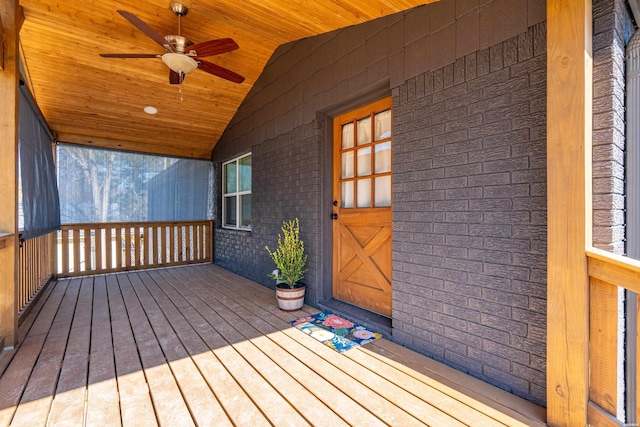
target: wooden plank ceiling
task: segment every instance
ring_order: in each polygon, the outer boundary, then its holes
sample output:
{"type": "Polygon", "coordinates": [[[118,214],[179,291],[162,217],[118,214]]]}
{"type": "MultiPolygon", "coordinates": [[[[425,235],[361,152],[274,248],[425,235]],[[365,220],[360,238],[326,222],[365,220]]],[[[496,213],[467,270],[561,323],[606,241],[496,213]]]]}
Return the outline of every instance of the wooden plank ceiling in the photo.
{"type": "Polygon", "coordinates": [[[20,35],[26,78],[39,106],[59,141],[145,152],[209,159],[211,151],[244,98],[256,81],[274,50],[281,44],[360,23],[434,1],[406,0],[245,0],[182,0],[190,11],[182,20],[182,35],[196,43],[230,36],[239,44],[239,49],[205,59],[244,76],[246,80],[238,85],[198,70],[189,73],[182,85],[169,85],[167,66],[159,59],[117,59],[100,57],[99,53],[164,53],[163,48],[117,13],[117,9],[131,12],[163,36],[178,33],[178,19],[169,8],[171,0],[20,0],[25,19],[20,35]],[[144,114],[143,108],[148,105],[157,108],[157,115],[144,114]]]}

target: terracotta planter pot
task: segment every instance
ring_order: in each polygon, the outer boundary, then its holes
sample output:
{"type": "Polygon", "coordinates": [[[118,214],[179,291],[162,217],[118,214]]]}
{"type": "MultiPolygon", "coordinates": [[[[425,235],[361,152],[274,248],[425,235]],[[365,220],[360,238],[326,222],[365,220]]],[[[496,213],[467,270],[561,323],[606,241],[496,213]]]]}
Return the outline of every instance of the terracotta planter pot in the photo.
{"type": "Polygon", "coordinates": [[[276,296],[279,308],[283,311],[298,311],[304,304],[304,298],[306,289],[305,285],[296,285],[296,287],[292,289],[285,285],[276,285],[276,296]]]}

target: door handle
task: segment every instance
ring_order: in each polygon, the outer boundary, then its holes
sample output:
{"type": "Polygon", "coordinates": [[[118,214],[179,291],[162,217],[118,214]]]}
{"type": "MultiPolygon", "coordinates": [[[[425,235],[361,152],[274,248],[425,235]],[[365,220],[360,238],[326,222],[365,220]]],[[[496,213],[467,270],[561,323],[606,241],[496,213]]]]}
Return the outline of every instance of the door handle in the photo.
{"type": "Polygon", "coordinates": [[[331,216],[332,220],[337,220],[338,218],[338,214],[336,213],[332,213],[331,216]]]}

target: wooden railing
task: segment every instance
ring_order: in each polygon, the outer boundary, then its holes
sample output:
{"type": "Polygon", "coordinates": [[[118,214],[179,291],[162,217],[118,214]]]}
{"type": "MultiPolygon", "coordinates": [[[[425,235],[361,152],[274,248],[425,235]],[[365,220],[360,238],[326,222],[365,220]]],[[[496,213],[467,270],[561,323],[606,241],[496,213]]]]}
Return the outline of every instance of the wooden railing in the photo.
{"type": "Polygon", "coordinates": [[[150,268],[207,262],[211,262],[212,244],[212,221],[182,221],[180,222],[156,222],[81,224],[63,225],[60,230],[58,249],[58,277],[66,277],[150,268]]]}
{"type": "MultiPolygon", "coordinates": [[[[620,335],[618,325],[618,291],[620,287],[640,294],[640,261],[612,254],[608,252],[596,249],[587,250],[590,287],[590,369],[588,415],[589,425],[600,426],[621,426],[626,425],[616,418],[618,395],[618,352],[620,335]]],[[[635,349],[636,361],[638,358],[638,348],[635,349]]]]}
{"type": "Polygon", "coordinates": [[[51,279],[55,272],[56,248],[56,232],[54,232],[21,242],[19,252],[18,289],[18,305],[20,315],[24,312],[28,305],[41,287],[51,279]]]}

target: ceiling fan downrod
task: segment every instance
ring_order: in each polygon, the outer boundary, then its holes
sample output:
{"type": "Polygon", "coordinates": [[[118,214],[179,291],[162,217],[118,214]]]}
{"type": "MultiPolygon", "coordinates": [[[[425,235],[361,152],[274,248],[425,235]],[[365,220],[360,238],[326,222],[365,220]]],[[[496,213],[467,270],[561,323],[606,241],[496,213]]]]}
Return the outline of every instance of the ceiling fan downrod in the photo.
{"type": "Polygon", "coordinates": [[[170,8],[177,17],[178,15],[178,35],[181,35],[181,21],[182,17],[187,15],[189,9],[184,4],[175,2],[170,4],[170,8]]]}

